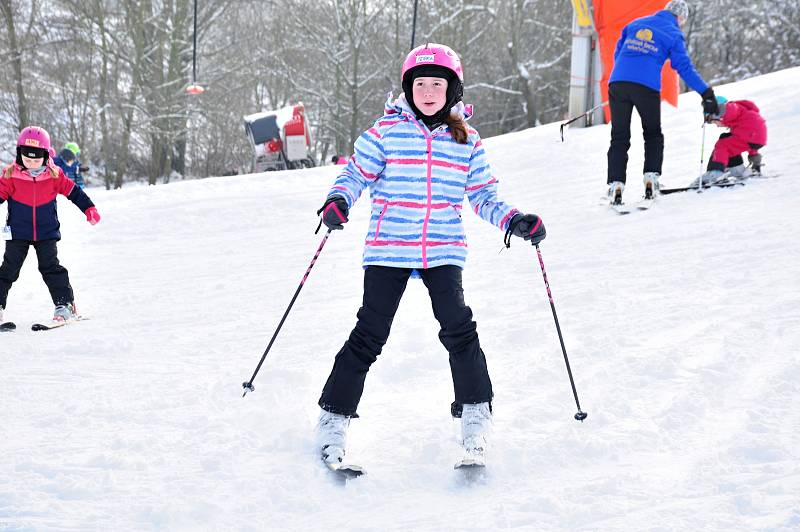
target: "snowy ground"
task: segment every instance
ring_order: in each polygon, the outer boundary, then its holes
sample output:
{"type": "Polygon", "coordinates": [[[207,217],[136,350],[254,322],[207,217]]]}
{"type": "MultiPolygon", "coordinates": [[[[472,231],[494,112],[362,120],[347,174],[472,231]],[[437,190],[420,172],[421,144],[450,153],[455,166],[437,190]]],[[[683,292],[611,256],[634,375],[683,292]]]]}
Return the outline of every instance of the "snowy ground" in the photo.
{"type": "MultiPolygon", "coordinates": [[[[566,143],[559,143],[557,123],[486,141],[504,199],[544,217],[549,236],[541,246],[586,422],[574,421],[575,408],[535,252],[520,241],[500,254],[502,233],[469,214],[470,256],[465,274],[465,295],[475,314],[496,392],[495,427],[488,477],[469,483],[451,468],[457,457],[456,426],[448,417],[452,392],[447,361],[424,288],[418,280],[410,284],[384,353],[370,374],[358,421],[352,423],[350,453],[370,474],[341,487],[315,462],[312,438],[318,396],[337,351],[352,327],[361,296],[360,258],[368,211],[363,197],[345,230],[332,235],[247,397],[241,394],[319,243],[315,215],[337,168],[210,179],[155,187],[90,192],[104,219],[92,228],[69,202],[60,202],[64,237],[59,252],[71,275],[79,309],[92,320],[49,333],[30,333],[28,325],[51,314],[49,297],[31,256],[11,293],[7,313],[21,328],[0,338],[0,530],[645,530],[797,530],[800,526],[800,349],[797,171],[800,68],[716,89],[729,98],[751,98],[761,107],[770,127],[770,144],[764,151],[768,171],[783,175],[736,189],[664,196],[652,210],[620,218],[602,205],[609,126],[568,130],[566,143]]],[[[666,159],[663,182],[670,187],[689,183],[700,171],[700,108],[697,94],[688,94],[677,109],[665,106],[666,159]]],[[[639,130],[634,131],[627,200],[641,195],[642,149],[639,130]]],[[[716,137],[709,131],[706,156],[716,137]]]]}

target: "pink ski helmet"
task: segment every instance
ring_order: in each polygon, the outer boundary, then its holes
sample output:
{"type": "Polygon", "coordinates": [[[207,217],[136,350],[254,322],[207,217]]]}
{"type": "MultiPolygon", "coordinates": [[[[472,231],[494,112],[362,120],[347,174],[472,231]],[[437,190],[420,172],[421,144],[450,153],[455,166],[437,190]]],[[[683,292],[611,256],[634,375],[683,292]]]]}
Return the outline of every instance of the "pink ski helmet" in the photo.
{"type": "Polygon", "coordinates": [[[453,72],[462,84],[464,80],[461,62],[457,54],[449,47],[445,45],[434,43],[429,43],[415,48],[407,55],[402,67],[401,81],[405,81],[407,73],[415,67],[435,65],[443,67],[453,72]]]}
{"type": "Polygon", "coordinates": [[[50,137],[47,131],[40,127],[36,126],[28,126],[21,131],[18,137],[17,144],[18,147],[39,148],[49,151],[51,144],[50,137]]]}
{"type": "Polygon", "coordinates": [[[52,149],[49,134],[43,128],[35,126],[30,126],[23,129],[18,136],[17,145],[17,154],[16,161],[18,165],[24,166],[22,156],[33,158],[43,157],[45,165],[52,157],[52,149]]]}
{"type": "Polygon", "coordinates": [[[442,122],[450,112],[453,106],[463,98],[463,71],[459,57],[451,48],[445,45],[433,43],[428,43],[412,50],[407,56],[403,64],[401,75],[401,81],[406,100],[414,113],[419,119],[433,124],[442,122]],[[418,77],[427,77],[425,76],[445,78],[448,82],[446,97],[446,102],[442,109],[431,117],[424,117],[413,101],[413,81],[418,77]]]}

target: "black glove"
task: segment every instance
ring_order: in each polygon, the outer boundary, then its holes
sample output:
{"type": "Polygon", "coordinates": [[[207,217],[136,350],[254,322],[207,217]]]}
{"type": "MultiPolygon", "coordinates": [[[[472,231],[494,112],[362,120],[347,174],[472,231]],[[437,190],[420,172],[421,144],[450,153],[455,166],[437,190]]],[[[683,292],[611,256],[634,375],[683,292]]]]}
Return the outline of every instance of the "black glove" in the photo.
{"type": "Polygon", "coordinates": [[[510,236],[512,235],[520,237],[527,241],[531,241],[531,245],[536,245],[546,237],[546,230],[539,216],[532,214],[516,214],[509,224],[505,238],[505,243],[506,247],[510,247],[510,236]]]}
{"type": "Polygon", "coordinates": [[[702,93],[702,104],[704,115],[708,116],[711,115],[719,115],[719,107],[714,93],[713,88],[709,87],[706,91],[702,93]]]}
{"type": "Polygon", "coordinates": [[[317,211],[317,215],[322,214],[322,222],[330,229],[335,230],[339,230],[343,229],[343,224],[347,222],[349,209],[346,201],[342,196],[335,195],[328,198],[321,208],[317,211]]]}

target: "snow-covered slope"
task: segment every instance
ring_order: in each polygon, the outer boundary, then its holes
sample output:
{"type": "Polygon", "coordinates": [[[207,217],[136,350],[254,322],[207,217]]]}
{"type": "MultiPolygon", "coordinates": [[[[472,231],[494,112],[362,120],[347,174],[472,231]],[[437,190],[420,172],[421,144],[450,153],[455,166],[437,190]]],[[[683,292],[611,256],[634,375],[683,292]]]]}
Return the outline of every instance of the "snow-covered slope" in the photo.
{"type": "MultiPolygon", "coordinates": [[[[573,420],[576,411],[535,251],[520,241],[501,253],[502,233],[469,213],[470,255],[465,273],[465,297],[474,310],[495,389],[495,429],[487,478],[469,483],[454,470],[457,428],[448,415],[452,394],[447,357],[422,282],[410,283],[383,355],[369,375],[359,418],[351,425],[349,454],[368,469],[369,475],[341,487],[316,462],[311,440],[319,393],[338,350],[354,324],[361,297],[361,249],[369,210],[362,197],[344,231],[332,234],[247,397],[241,394],[319,243],[315,213],[335,175],[336,167],[178,183],[159,187],[90,192],[104,219],[91,228],[69,202],[60,202],[63,235],[59,255],[70,272],[78,306],[92,320],[47,333],[30,333],[27,325],[50,315],[51,305],[32,253],[9,297],[7,315],[21,330],[0,336],[0,527],[5,530],[733,530],[795,530],[800,527],[800,348],[800,300],[797,184],[800,68],[716,89],[728,98],[750,98],[760,106],[771,130],[769,146],[763,151],[767,170],[783,176],[737,189],[664,196],[652,210],[620,218],[602,205],[609,126],[569,130],[562,144],[555,124],[485,141],[505,200],[542,216],[549,233],[541,247],[586,421],[573,420]]],[[[666,152],[663,183],[670,187],[689,183],[700,171],[701,117],[698,95],[687,94],[678,109],[663,107],[666,152]]],[[[642,135],[634,129],[627,200],[641,195],[642,135]]],[[[718,132],[707,134],[706,158],[718,132]]]]}

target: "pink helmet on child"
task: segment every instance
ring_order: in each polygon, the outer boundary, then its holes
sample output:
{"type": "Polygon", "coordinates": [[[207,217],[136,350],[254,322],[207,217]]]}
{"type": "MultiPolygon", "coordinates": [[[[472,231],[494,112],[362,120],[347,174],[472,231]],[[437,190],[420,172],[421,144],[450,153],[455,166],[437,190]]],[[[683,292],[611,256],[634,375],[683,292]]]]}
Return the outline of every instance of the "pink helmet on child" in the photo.
{"type": "Polygon", "coordinates": [[[50,137],[47,131],[40,127],[36,126],[30,126],[23,129],[18,136],[17,145],[19,147],[38,148],[49,151],[51,147],[50,137]]]}
{"type": "Polygon", "coordinates": [[[403,64],[401,75],[401,83],[405,97],[415,115],[424,121],[428,120],[433,123],[443,121],[450,113],[453,106],[463,99],[463,71],[459,57],[451,48],[445,45],[433,43],[429,43],[413,49],[407,56],[403,64]],[[429,77],[427,76],[445,78],[448,82],[445,106],[431,117],[425,118],[416,106],[413,100],[413,82],[418,77],[429,77]]]}
{"type": "Polygon", "coordinates": [[[31,158],[43,158],[45,166],[53,158],[53,152],[50,137],[47,131],[40,127],[36,126],[30,126],[23,129],[20,133],[17,140],[17,153],[16,160],[17,164],[24,167],[23,156],[31,158]]]}
{"type": "Polygon", "coordinates": [[[407,73],[412,69],[419,66],[431,65],[435,65],[443,67],[453,72],[462,83],[464,80],[461,62],[457,54],[449,47],[445,45],[434,43],[429,43],[416,47],[408,54],[402,66],[401,81],[404,81],[407,73]]]}

